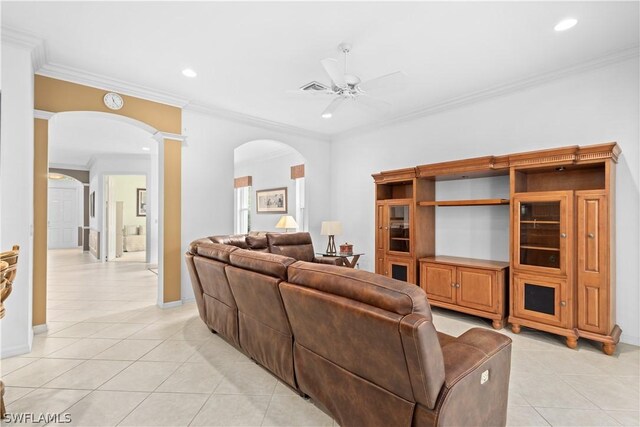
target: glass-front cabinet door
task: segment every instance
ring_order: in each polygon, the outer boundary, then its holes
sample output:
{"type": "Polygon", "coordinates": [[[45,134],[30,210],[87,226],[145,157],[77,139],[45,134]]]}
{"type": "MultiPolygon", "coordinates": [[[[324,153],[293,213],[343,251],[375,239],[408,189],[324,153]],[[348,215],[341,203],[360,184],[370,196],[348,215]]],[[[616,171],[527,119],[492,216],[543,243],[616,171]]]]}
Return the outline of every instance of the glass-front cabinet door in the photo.
{"type": "Polygon", "coordinates": [[[518,194],[513,198],[514,220],[513,236],[514,244],[514,266],[519,269],[535,271],[544,271],[550,273],[566,274],[569,266],[568,252],[569,232],[570,219],[572,214],[572,203],[571,192],[561,191],[551,192],[518,194]]]}
{"type": "Polygon", "coordinates": [[[513,277],[514,284],[513,288],[514,292],[513,299],[513,314],[519,318],[526,319],[560,327],[567,327],[569,319],[571,318],[571,306],[568,302],[570,291],[567,286],[567,279],[515,273],[513,277]]]}
{"type": "Polygon", "coordinates": [[[411,230],[410,223],[412,214],[411,210],[412,206],[409,202],[395,202],[387,204],[387,243],[386,247],[389,252],[394,252],[408,254],[412,253],[411,242],[411,230]]]}

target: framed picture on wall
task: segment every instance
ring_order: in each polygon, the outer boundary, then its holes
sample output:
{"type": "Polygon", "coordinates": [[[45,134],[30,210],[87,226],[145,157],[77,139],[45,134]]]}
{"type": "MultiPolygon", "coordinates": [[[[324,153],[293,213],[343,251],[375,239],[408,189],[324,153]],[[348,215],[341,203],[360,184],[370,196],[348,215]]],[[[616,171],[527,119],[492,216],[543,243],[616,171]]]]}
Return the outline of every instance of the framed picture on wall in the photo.
{"type": "Polygon", "coordinates": [[[137,202],[137,208],[136,215],[139,217],[145,217],[146,215],[146,188],[137,188],[137,194],[136,198],[137,202]]]}
{"type": "Polygon", "coordinates": [[[91,218],[95,218],[95,191],[92,191],[89,197],[89,213],[91,218]]]}
{"type": "Polygon", "coordinates": [[[257,213],[287,213],[288,204],[287,195],[287,187],[282,188],[270,189],[256,191],[256,201],[257,213]]]}

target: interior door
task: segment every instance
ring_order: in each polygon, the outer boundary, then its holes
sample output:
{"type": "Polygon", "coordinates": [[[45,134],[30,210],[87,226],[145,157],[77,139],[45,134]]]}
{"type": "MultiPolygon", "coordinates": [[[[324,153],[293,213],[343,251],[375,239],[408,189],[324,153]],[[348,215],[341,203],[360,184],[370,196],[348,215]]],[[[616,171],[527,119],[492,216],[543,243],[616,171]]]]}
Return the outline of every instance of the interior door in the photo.
{"type": "Polygon", "coordinates": [[[48,224],[48,249],[73,248],[78,246],[78,196],[76,188],[49,188],[48,224]]]}

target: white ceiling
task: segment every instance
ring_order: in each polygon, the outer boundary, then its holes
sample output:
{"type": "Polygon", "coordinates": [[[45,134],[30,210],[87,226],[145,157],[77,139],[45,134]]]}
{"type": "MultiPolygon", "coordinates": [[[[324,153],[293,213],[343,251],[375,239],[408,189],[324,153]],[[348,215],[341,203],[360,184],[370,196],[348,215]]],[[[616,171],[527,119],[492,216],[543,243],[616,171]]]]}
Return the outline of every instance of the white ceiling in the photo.
{"type": "Polygon", "coordinates": [[[2,2],[2,25],[30,32],[45,40],[48,61],[174,94],[195,103],[242,113],[327,134],[334,134],[440,103],[488,88],[565,68],[637,45],[639,36],[639,2],[260,2],[2,2]],[[339,57],[336,47],[342,40],[354,44],[349,69],[364,80],[398,70],[406,71],[408,84],[404,89],[381,94],[394,105],[385,117],[363,113],[350,104],[329,120],[319,117],[328,101],[321,99],[301,99],[285,93],[312,80],[327,81],[319,61],[326,57],[339,57]],[[552,27],[564,17],[576,17],[580,23],[571,30],[557,34],[552,27]],[[180,70],[188,66],[199,72],[196,79],[182,77],[180,70]]]}
{"type": "Polygon", "coordinates": [[[304,163],[304,157],[296,150],[290,146],[281,142],[270,140],[254,140],[246,143],[234,149],[234,165],[237,167],[241,164],[258,161],[265,161],[276,157],[289,156],[295,157],[299,163],[304,163]]]}
{"type": "Polygon", "coordinates": [[[92,158],[107,155],[136,155],[147,156],[157,148],[155,141],[148,132],[132,125],[116,120],[85,113],[61,113],[53,116],[49,121],[49,164],[64,165],[87,166],[92,158]],[[142,147],[148,147],[151,151],[143,151],[142,147]]]}

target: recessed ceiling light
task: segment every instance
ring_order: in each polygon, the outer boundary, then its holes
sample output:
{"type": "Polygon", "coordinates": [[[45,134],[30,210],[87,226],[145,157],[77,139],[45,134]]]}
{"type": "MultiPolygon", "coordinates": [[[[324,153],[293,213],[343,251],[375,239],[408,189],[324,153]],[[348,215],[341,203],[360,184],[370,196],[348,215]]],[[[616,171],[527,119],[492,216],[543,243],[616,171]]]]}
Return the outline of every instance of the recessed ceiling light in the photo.
{"type": "Polygon", "coordinates": [[[187,68],[182,70],[182,74],[187,77],[194,78],[197,76],[197,73],[193,70],[189,68],[187,68]]]}
{"type": "Polygon", "coordinates": [[[578,21],[574,18],[568,18],[561,21],[555,25],[554,30],[558,32],[564,31],[570,29],[576,25],[578,21]]]}
{"type": "Polygon", "coordinates": [[[142,150],[145,151],[150,151],[150,148],[148,147],[142,147],[142,150]]]}
{"type": "Polygon", "coordinates": [[[332,117],[332,113],[324,113],[322,114],[322,118],[323,118],[327,119],[332,117]]]}
{"type": "Polygon", "coordinates": [[[57,180],[61,180],[65,178],[64,175],[56,173],[49,173],[49,179],[57,180]]]}

